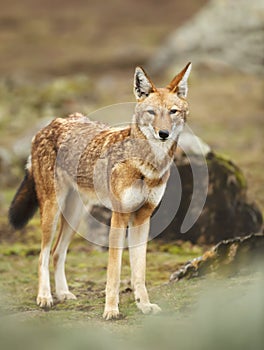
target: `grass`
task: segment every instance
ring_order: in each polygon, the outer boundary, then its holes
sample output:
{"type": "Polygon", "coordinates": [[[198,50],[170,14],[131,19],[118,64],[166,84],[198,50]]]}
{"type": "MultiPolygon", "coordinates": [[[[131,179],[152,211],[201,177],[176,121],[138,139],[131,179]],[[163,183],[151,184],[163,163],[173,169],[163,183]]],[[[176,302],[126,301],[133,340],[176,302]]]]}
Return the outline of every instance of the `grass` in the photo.
{"type": "MultiPolygon", "coordinates": [[[[77,303],[72,302],[55,305],[55,309],[73,308],[87,305],[87,300],[89,300],[89,305],[93,305],[93,311],[90,313],[99,313],[99,309],[103,307],[103,301],[97,296],[103,294],[106,276],[107,258],[107,252],[95,250],[92,246],[81,237],[77,237],[74,241],[69,252],[67,262],[67,272],[69,283],[73,292],[81,298],[77,303]]],[[[35,310],[35,300],[37,284],[37,270],[39,247],[37,244],[29,244],[17,242],[13,244],[7,243],[3,243],[0,248],[1,263],[0,267],[1,273],[1,284],[6,293],[12,295],[14,291],[20,290],[18,298],[10,306],[12,310],[24,308],[31,310],[35,310]]],[[[186,251],[178,246],[177,253],[170,251],[163,251],[163,245],[158,250],[157,243],[150,242],[149,246],[148,259],[147,279],[149,288],[154,288],[168,281],[171,273],[185,260],[201,254],[201,249],[197,247],[195,253],[186,251]]],[[[130,272],[128,251],[125,250],[123,256],[123,265],[121,279],[121,293],[125,303],[129,302],[134,307],[132,300],[132,294],[130,288],[130,272]]]]}
{"type": "Polygon", "coordinates": [[[135,348],[140,349],[174,349],[177,344],[177,349],[260,349],[263,339],[262,325],[264,316],[262,306],[263,274],[256,269],[255,273],[224,277],[211,276],[202,279],[182,280],[177,283],[164,283],[170,271],[167,265],[168,261],[174,262],[176,268],[179,259],[177,254],[160,251],[154,255],[149,251],[148,266],[148,284],[151,299],[162,307],[163,313],[157,316],[145,316],[138,311],[134,303],[132,293],[128,286],[128,276],[127,251],[124,255],[124,267],[121,280],[120,309],[122,316],[119,320],[107,322],[102,319],[104,300],[105,269],[107,260],[107,252],[83,251],[78,238],[69,254],[67,268],[71,290],[77,295],[78,300],[55,304],[50,311],[40,310],[35,304],[37,277],[36,271],[37,255],[25,256],[23,250],[12,255],[4,255],[1,251],[1,290],[0,307],[2,316],[0,318],[0,343],[3,349],[15,349],[18,343],[21,348],[36,348],[36,342],[40,342],[40,349],[80,349],[84,348],[103,349],[135,348]],[[154,271],[157,263],[161,266],[165,263],[162,269],[154,271]]]}
{"type": "MultiPolygon", "coordinates": [[[[70,248],[67,260],[67,274],[70,288],[78,297],[78,301],[69,301],[62,303],[55,302],[55,305],[47,317],[55,317],[60,312],[67,313],[66,322],[78,314],[82,320],[88,318],[101,322],[101,315],[103,310],[107,260],[108,252],[97,250],[81,237],[77,236],[70,248]]],[[[197,295],[202,293],[201,287],[205,282],[200,279],[182,281],[178,284],[168,283],[170,275],[185,261],[201,255],[202,249],[187,242],[180,244],[176,242],[169,245],[153,241],[148,244],[147,277],[147,284],[154,302],[160,301],[164,306],[165,313],[182,309],[193,303],[197,295]]],[[[1,289],[8,301],[0,304],[9,312],[36,312],[36,315],[42,315],[35,303],[37,287],[37,269],[39,249],[39,245],[18,242],[11,244],[7,242],[3,242],[0,248],[1,289]]],[[[126,249],[123,255],[123,263],[120,288],[121,296],[121,309],[124,319],[117,322],[129,323],[140,317],[133,300],[130,284],[130,272],[128,252],[126,249]]],[[[53,277],[51,273],[52,286],[54,284],[53,277]]],[[[230,283],[229,279],[224,283],[230,283]]]]}

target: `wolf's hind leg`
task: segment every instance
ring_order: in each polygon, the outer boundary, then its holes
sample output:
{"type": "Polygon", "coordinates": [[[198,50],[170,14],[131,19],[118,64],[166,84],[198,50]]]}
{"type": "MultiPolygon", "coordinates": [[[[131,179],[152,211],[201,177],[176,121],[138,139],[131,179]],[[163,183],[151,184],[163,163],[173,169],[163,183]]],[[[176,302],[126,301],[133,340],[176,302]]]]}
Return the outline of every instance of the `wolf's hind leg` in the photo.
{"type": "Polygon", "coordinates": [[[81,219],[83,205],[77,193],[72,190],[68,195],[65,202],[65,206],[62,214],[61,215],[61,225],[59,235],[53,249],[53,262],[54,266],[55,278],[56,295],[59,300],[72,299],[76,299],[75,295],[69,291],[69,290],[65,273],[65,264],[67,253],[68,247],[74,234],[77,230],[81,219]]]}
{"type": "Polygon", "coordinates": [[[42,235],[41,252],[39,258],[39,286],[38,290],[37,303],[40,307],[44,308],[48,308],[52,306],[53,302],[50,286],[49,263],[50,254],[51,246],[54,236],[56,229],[58,219],[59,215],[59,209],[57,204],[56,197],[45,200],[43,204],[40,208],[41,217],[42,235]]]}

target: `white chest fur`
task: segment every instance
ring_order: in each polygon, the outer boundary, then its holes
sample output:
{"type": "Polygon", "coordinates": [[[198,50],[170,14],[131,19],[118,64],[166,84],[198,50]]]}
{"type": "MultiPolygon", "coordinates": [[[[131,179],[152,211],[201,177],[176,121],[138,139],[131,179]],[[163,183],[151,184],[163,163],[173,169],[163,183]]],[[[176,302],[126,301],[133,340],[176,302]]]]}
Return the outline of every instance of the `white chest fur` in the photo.
{"type": "Polygon", "coordinates": [[[161,184],[161,185],[149,188],[144,182],[143,180],[137,180],[137,183],[124,190],[121,199],[121,206],[125,212],[132,212],[138,210],[145,202],[149,202],[151,204],[156,207],[161,200],[164,194],[166,186],[166,183],[161,184]]]}

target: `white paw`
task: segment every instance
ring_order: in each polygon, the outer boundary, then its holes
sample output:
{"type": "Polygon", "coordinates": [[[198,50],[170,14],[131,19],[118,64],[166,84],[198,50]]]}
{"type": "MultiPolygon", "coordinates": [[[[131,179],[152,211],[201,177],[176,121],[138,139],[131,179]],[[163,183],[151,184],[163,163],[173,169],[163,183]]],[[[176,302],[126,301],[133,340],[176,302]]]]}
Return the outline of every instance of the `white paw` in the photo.
{"type": "Polygon", "coordinates": [[[156,304],[146,303],[140,303],[136,302],[137,306],[144,314],[156,314],[161,312],[162,311],[160,307],[156,304]]]}
{"type": "Polygon", "coordinates": [[[56,292],[56,295],[59,301],[70,300],[76,300],[77,298],[74,294],[68,291],[62,291],[60,292],[56,292]]]}
{"type": "Polygon", "coordinates": [[[51,295],[44,296],[38,295],[37,300],[37,305],[41,307],[42,308],[51,308],[51,307],[53,304],[53,300],[51,295]]]}
{"type": "Polygon", "coordinates": [[[105,309],[104,313],[103,314],[103,318],[106,320],[118,319],[120,315],[118,309],[105,309]]]}

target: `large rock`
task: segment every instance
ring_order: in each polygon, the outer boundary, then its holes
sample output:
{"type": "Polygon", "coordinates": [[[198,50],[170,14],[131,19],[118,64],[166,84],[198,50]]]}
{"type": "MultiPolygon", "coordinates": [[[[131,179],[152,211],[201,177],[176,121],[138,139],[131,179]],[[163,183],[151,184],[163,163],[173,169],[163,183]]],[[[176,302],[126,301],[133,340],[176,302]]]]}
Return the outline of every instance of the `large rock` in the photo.
{"type": "MultiPolygon", "coordinates": [[[[259,231],[262,224],[262,217],[257,205],[248,201],[246,192],[247,188],[246,181],[242,172],[232,161],[211,152],[206,156],[206,163],[208,167],[208,183],[203,183],[204,167],[204,163],[199,156],[194,156],[186,159],[184,155],[177,161],[177,168],[179,172],[182,183],[182,193],[181,200],[178,211],[170,225],[164,230],[160,237],[166,240],[182,239],[194,242],[210,244],[219,242],[221,240],[241,235],[246,235],[250,233],[259,231]],[[186,219],[187,214],[190,216],[189,220],[195,223],[187,230],[182,231],[182,226],[186,219]],[[194,174],[198,174],[198,183],[196,193],[194,191],[194,174]],[[206,195],[204,206],[205,207],[201,208],[201,198],[206,195]],[[191,219],[193,214],[194,220],[191,219]]],[[[168,191],[172,191],[173,184],[169,183],[168,191]]]]}
{"type": "Polygon", "coordinates": [[[190,60],[194,62],[216,66],[217,61],[221,65],[229,65],[236,69],[242,70],[247,72],[264,74],[264,64],[263,60],[264,44],[264,2],[261,0],[241,0],[237,1],[231,0],[211,0],[203,9],[185,24],[170,35],[167,40],[158,50],[149,63],[152,70],[165,70],[163,68],[174,67],[182,61],[190,60]]]}

